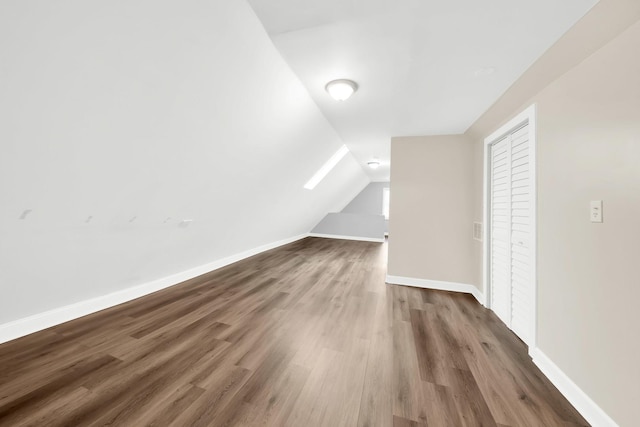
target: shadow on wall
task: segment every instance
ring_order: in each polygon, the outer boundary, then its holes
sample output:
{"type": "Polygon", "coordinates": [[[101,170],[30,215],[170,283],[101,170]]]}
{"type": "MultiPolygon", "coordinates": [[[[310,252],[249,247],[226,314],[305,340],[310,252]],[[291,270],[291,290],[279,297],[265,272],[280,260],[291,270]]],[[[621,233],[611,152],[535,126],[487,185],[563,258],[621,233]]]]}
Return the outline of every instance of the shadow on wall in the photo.
{"type": "Polygon", "coordinates": [[[384,236],[388,231],[388,220],[383,213],[384,195],[385,189],[389,189],[389,182],[377,182],[368,184],[340,213],[328,213],[312,231],[312,235],[320,235],[324,237],[336,237],[363,240],[384,241],[384,236]]]}
{"type": "Polygon", "coordinates": [[[318,237],[341,238],[357,240],[374,241],[384,242],[384,227],[385,223],[383,215],[375,215],[351,213],[344,213],[330,213],[312,230],[311,235],[318,237]]]}

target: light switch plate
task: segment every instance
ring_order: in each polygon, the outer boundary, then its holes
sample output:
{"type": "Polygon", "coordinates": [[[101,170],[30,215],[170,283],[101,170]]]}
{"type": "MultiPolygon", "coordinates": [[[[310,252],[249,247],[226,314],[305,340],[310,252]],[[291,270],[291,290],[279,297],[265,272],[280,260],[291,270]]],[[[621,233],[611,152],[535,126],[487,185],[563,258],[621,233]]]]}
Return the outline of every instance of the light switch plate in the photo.
{"type": "Polygon", "coordinates": [[[482,227],[482,223],[478,222],[474,222],[473,225],[473,237],[475,240],[482,241],[482,233],[483,235],[482,227]]]}
{"type": "Polygon", "coordinates": [[[597,200],[595,201],[591,201],[590,206],[590,218],[592,223],[602,223],[603,221],[603,201],[601,200],[597,200]]]}

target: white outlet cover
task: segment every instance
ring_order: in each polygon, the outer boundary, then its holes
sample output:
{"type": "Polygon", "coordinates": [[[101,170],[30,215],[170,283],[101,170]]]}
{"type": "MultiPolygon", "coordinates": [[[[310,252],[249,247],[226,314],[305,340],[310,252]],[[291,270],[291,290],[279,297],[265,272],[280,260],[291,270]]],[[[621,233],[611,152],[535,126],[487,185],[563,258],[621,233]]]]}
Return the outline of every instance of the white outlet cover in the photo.
{"type": "Polygon", "coordinates": [[[590,219],[592,223],[602,223],[603,221],[603,201],[601,200],[590,201],[590,219]]]}

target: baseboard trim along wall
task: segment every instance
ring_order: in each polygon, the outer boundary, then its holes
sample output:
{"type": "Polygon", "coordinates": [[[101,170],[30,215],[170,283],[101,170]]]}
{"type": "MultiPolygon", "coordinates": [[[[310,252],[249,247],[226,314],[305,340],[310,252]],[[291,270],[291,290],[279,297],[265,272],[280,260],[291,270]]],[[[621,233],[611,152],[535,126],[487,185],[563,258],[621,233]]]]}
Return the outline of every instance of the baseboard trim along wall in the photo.
{"type": "Polygon", "coordinates": [[[416,287],[428,289],[440,290],[457,292],[468,293],[474,296],[479,303],[484,306],[484,297],[481,291],[473,285],[453,282],[440,281],[397,276],[387,275],[386,279],[386,283],[390,284],[416,287]]]}
{"type": "MultiPolygon", "coordinates": [[[[0,344],[115,306],[175,285],[266,251],[309,237],[316,237],[374,242],[384,242],[384,239],[359,238],[350,236],[339,236],[308,233],[264,245],[200,266],[140,285],[98,297],[61,307],[0,325],[0,344]]],[[[533,361],[544,374],[591,425],[605,427],[620,427],[547,356],[538,348],[533,348],[530,352],[533,361]]],[[[386,275],[386,283],[430,289],[469,293],[484,306],[484,296],[475,286],[468,284],[386,275]]]]}
{"type": "MultiPolygon", "coordinates": [[[[620,427],[550,359],[537,347],[529,351],[533,361],[544,374],[591,425],[602,427],[620,427]]],[[[480,304],[484,305],[484,296],[475,286],[468,284],[411,278],[399,276],[387,275],[386,284],[402,285],[423,288],[468,293],[472,294],[480,304]]]]}
{"type": "Polygon", "coordinates": [[[538,348],[534,348],[530,352],[533,361],[543,373],[556,387],[575,408],[591,425],[601,427],[618,427],[618,424],[612,419],[577,385],[547,356],[538,348]]]}
{"type": "Polygon", "coordinates": [[[385,239],[383,238],[377,238],[361,237],[353,236],[335,235],[327,234],[313,233],[309,233],[309,237],[329,238],[332,239],[349,240],[371,242],[384,243],[385,239]]]}
{"type": "Polygon", "coordinates": [[[0,325],[0,344],[39,331],[106,309],[135,299],[175,285],[266,251],[306,238],[308,233],[270,243],[220,259],[210,263],[140,285],[118,291],[102,296],[82,301],[13,321],[0,325]]]}

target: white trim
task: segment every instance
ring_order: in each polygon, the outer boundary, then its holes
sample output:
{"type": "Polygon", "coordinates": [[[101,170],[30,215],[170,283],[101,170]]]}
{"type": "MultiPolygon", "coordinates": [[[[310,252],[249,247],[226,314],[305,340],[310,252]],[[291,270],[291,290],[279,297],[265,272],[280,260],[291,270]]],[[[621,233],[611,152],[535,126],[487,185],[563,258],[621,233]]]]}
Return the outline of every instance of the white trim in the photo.
{"type": "MultiPolygon", "coordinates": [[[[575,408],[591,425],[601,427],[619,427],[614,420],[610,417],[556,365],[537,347],[530,347],[529,353],[533,361],[541,371],[575,408]]],[[[459,283],[420,279],[406,277],[387,275],[386,280],[387,284],[402,285],[423,288],[459,292],[470,293],[483,305],[484,295],[473,285],[459,283]]]]}
{"type": "Polygon", "coordinates": [[[538,348],[534,348],[530,352],[533,361],[543,373],[567,399],[575,408],[591,425],[601,427],[618,427],[615,421],[608,415],[577,385],[547,356],[538,348]]]}
{"type": "Polygon", "coordinates": [[[132,287],[94,298],[57,308],[0,325],[0,344],[74,319],[75,319],[127,302],[177,284],[255,255],[299,240],[308,237],[308,233],[270,243],[200,266],[137,286],[132,287]]]}
{"type": "Polygon", "coordinates": [[[373,242],[382,243],[386,242],[384,238],[377,238],[361,237],[355,236],[335,235],[329,234],[313,233],[309,233],[309,237],[327,238],[331,239],[350,240],[368,242],[373,242]]]}
{"type": "Polygon", "coordinates": [[[537,320],[538,316],[537,309],[537,219],[537,169],[536,162],[537,140],[537,123],[536,119],[537,111],[536,104],[533,104],[497,130],[484,140],[483,179],[483,229],[484,233],[483,240],[483,270],[482,277],[483,281],[482,290],[485,299],[484,304],[487,308],[491,308],[490,292],[489,285],[490,281],[489,274],[489,246],[491,241],[489,220],[490,216],[489,190],[489,149],[492,144],[516,128],[526,123],[529,123],[529,154],[530,170],[532,174],[530,186],[532,196],[530,210],[530,216],[532,225],[531,252],[531,262],[532,266],[531,277],[534,289],[533,305],[532,309],[534,316],[531,335],[526,341],[529,348],[535,348],[537,340],[537,320]]]}
{"type": "Polygon", "coordinates": [[[457,292],[468,293],[474,296],[481,305],[484,305],[484,297],[478,288],[475,285],[452,282],[440,281],[397,276],[387,275],[386,278],[386,283],[396,285],[400,285],[431,289],[457,292]]]}

